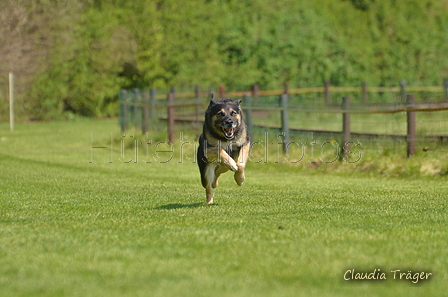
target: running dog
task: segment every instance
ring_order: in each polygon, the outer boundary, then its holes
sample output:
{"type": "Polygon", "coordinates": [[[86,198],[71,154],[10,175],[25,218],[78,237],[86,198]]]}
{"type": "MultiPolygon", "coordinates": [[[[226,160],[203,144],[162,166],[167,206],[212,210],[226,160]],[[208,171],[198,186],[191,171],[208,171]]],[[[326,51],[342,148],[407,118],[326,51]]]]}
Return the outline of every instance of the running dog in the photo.
{"type": "Polygon", "coordinates": [[[245,121],[243,119],[243,112],[240,105],[241,100],[223,99],[214,99],[212,94],[209,105],[205,112],[205,119],[203,127],[203,131],[199,138],[199,145],[197,153],[197,160],[201,177],[202,184],[206,191],[206,202],[212,205],[214,190],[218,185],[218,179],[221,174],[230,170],[234,172],[234,178],[237,184],[241,186],[244,182],[245,178],[244,172],[250,149],[250,138],[245,121]]]}

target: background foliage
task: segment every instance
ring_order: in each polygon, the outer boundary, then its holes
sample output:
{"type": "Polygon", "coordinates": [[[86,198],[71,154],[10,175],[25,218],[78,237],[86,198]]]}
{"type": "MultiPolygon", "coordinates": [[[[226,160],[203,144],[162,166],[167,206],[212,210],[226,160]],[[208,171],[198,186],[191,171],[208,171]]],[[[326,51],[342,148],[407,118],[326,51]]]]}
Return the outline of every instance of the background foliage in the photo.
{"type": "Polygon", "coordinates": [[[167,88],[173,86],[183,87],[199,84],[205,89],[212,84],[225,84],[228,89],[242,89],[259,82],[261,89],[277,88],[285,82],[301,87],[322,85],[324,80],[330,80],[333,85],[359,85],[361,80],[366,80],[371,85],[396,85],[402,78],[415,85],[440,85],[448,76],[448,42],[448,2],[443,0],[330,0],[308,1],[287,0],[281,1],[254,0],[250,1],[222,0],[185,1],[173,0],[158,1],[92,0],[11,0],[2,2],[0,16],[0,121],[7,121],[7,79],[9,70],[16,75],[17,109],[23,119],[51,119],[77,115],[101,117],[117,114],[116,95],[120,88],[143,87],[167,88]]]}

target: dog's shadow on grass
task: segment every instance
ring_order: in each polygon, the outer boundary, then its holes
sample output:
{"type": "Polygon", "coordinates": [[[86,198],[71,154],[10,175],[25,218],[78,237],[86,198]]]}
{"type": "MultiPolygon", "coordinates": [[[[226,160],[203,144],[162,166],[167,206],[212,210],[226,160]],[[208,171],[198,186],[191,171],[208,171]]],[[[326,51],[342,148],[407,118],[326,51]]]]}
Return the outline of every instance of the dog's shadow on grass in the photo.
{"type": "Polygon", "coordinates": [[[211,204],[209,205],[202,202],[198,202],[198,203],[185,204],[179,203],[168,204],[156,207],[155,209],[160,210],[168,210],[186,208],[194,208],[205,207],[216,206],[219,204],[211,204]]]}

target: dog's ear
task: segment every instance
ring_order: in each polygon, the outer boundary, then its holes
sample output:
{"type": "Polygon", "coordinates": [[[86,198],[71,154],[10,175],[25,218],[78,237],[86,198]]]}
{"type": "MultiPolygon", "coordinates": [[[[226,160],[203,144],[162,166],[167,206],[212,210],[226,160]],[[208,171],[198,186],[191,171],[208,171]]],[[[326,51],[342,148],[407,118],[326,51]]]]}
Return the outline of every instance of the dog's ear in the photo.
{"type": "Polygon", "coordinates": [[[239,107],[241,104],[242,100],[236,100],[236,102],[238,105],[239,107]]]}
{"type": "Polygon", "coordinates": [[[214,95],[215,94],[211,93],[210,98],[209,106],[216,104],[216,101],[214,99],[214,95]]]}

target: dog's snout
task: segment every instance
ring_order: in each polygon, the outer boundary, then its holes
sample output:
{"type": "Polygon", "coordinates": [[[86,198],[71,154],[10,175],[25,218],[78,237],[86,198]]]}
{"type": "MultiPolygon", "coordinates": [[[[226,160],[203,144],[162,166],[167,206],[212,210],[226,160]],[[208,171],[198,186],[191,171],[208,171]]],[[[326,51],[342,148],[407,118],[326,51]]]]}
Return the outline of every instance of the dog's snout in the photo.
{"type": "Polygon", "coordinates": [[[228,125],[229,126],[233,124],[234,122],[232,118],[228,118],[224,120],[224,124],[227,126],[228,125]]]}

